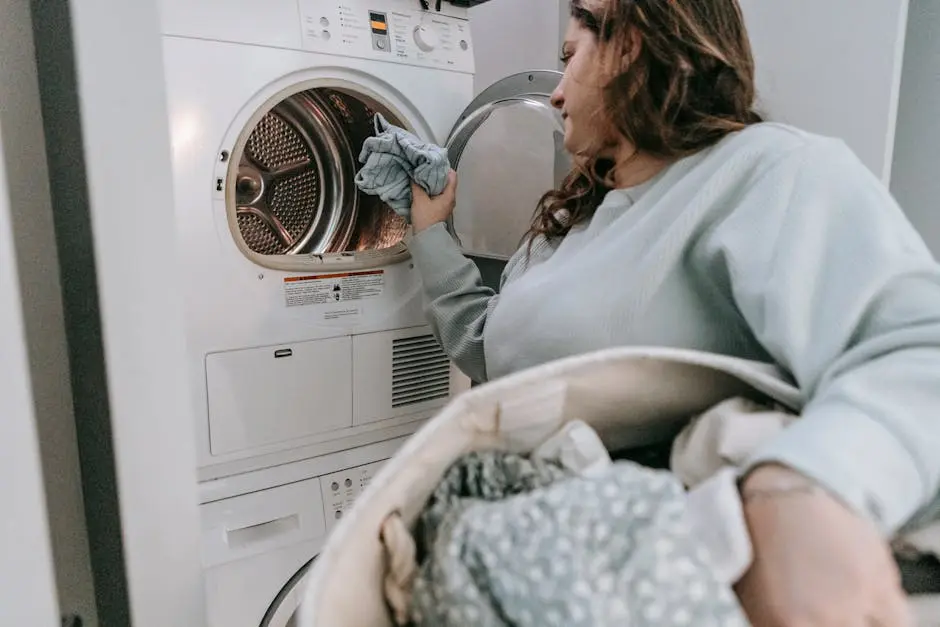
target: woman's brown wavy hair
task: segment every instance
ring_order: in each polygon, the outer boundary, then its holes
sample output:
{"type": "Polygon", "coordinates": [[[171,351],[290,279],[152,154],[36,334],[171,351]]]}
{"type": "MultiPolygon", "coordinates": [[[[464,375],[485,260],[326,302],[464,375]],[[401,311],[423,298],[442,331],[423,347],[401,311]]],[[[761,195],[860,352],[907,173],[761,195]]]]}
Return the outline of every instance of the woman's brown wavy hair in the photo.
{"type": "MultiPolygon", "coordinates": [[[[756,99],[753,56],[738,0],[606,0],[604,9],[593,13],[578,0],[571,0],[570,15],[597,37],[601,57],[621,59],[636,56],[626,69],[618,73],[604,86],[602,93],[605,122],[636,148],[637,152],[664,159],[682,158],[713,145],[729,134],[763,120],[753,107],[756,99]],[[638,33],[639,51],[632,51],[632,28],[638,33]]],[[[589,219],[611,187],[612,161],[597,154],[578,155],[576,168],[566,177],[560,188],[546,193],[539,202],[528,237],[530,243],[535,236],[562,237],[575,225],[589,219]]]]}

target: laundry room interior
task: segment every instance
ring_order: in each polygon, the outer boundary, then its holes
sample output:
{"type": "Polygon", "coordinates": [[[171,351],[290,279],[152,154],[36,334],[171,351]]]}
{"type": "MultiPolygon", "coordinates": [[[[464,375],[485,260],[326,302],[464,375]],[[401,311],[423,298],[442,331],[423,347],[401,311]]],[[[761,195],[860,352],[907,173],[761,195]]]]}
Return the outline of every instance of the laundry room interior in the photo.
{"type": "MultiPolygon", "coordinates": [[[[593,87],[573,73],[592,50],[624,45],[596,67],[671,62],[671,52],[636,53],[639,29],[611,35],[622,15],[650,25],[661,15],[676,20],[666,37],[695,38],[689,11],[661,9],[657,0],[0,0],[0,492],[7,506],[0,548],[0,627],[372,627],[391,625],[635,624],[604,604],[605,619],[579,620],[577,606],[559,601],[559,615],[539,614],[538,601],[514,611],[513,562],[496,569],[486,560],[504,558],[427,542],[437,513],[429,504],[450,502],[439,531],[490,547],[508,509],[473,527],[444,478],[471,482],[520,471],[546,457],[585,481],[601,468],[650,466],[637,456],[668,438],[673,461],[690,419],[738,396],[764,403],[760,412],[808,414],[830,387],[841,404],[853,394],[879,408],[872,372],[839,388],[835,382],[856,360],[917,351],[916,361],[890,367],[906,376],[900,402],[940,408],[940,5],[935,0],[705,0],[715,25],[739,18],[747,34],[715,53],[713,38],[682,47],[713,64],[675,63],[683,85],[647,105],[658,130],[687,122],[670,99],[717,103],[731,80],[750,99],[742,118],[682,109],[701,124],[685,134],[662,132],[649,151],[651,172],[627,185],[600,130],[575,150],[573,130],[604,126],[581,100],[588,92],[610,109],[616,81],[593,87]],[[765,230],[723,232],[731,218],[702,226],[678,211],[710,201],[701,216],[740,202],[751,192],[725,188],[733,164],[765,149],[790,164],[792,179],[757,191],[778,193],[782,185],[844,187],[806,205],[825,214],[823,202],[845,202],[831,218],[776,216],[777,198],[759,201],[767,207],[765,230]],[[692,337],[690,313],[705,308],[675,274],[708,253],[707,293],[734,290],[727,304],[730,349],[692,337]],[[629,198],[627,208],[655,199],[677,212],[651,231],[646,213],[628,247],[592,231],[611,197],[629,198]],[[491,569],[486,589],[508,614],[488,613],[446,586],[491,569]],[[753,242],[791,227],[789,246],[833,251],[773,266],[784,253],[753,242]],[[806,167],[783,153],[803,135],[835,139],[806,167]],[[727,155],[751,124],[782,134],[727,155]],[[646,310],[617,311],[616,291],[628,285],[646,310]],[[837,343],[811,324],[846,332],[837,355],[809,358],[837,343]],[[520,466],[485,466],[491,450],[520,456],[520,466]],[[432,617],[436,594],[455,604],[448,619],[432,617]],[[924,314],[890,338],[865,335],[924,314]],[[679,253],[661,247],[688,237],[705,244],[679,253]],[[605,251],[621,264],[577,265],[605,251]],[[855,265],[822,268],[857,248],[855,265]],[[611,293],[601,304],[585,302],[587,289],[611,293]],[[512,309],[524,295],[541,305],[520,313],[512,309]],[[858,287],[840,302],[819,295],[858,287]],[[454,460],[485,465],[454,473],[454,460]],[[856,327],[828,311],[851,310],[856,327]],[[867,202],[886,210],[858,219],[867,202]],[[630,247],[649,245],[652,252],[631,257],[630,247]]],[[[905,477],[899,488],[873,471],[846,510],[869,507],[923,627],[940,625],[940,462],[924,461],[940,445],[940,427],[907,406],[891,450],[902,460],[870,464],[905,477]]],[[[640,107],[609,123],[640,158],[651,132],[631,126],[640,107]]],[[[722,566],[701,575],[731,607],[738,590],[721,580],[722,566]]],[[[861,466],[840,467],[839,481],[868,476],[861,466]]],[[[854,462],[882,451],[860,438],[854,462]]],[[[772,449],[762,464],[788,464],[787,451],[772,449]]],[[[517,584],[557,558],[519,569],[517,584]]],[[[857,429],[886,443],[885,424],[857,429]]],[[[649,72],[642,83],[662,87],[665,75],[649,72]]],[[[841,497],[852,490],[812,478],[841,497]]],[[[601,572],[589,584],[592,595],[601,595],[601,572]]],[[[868,624],[901,625],[870,615],[868,624]]],[[[765,171],[748,171],[757,187],[765,171]]]]}

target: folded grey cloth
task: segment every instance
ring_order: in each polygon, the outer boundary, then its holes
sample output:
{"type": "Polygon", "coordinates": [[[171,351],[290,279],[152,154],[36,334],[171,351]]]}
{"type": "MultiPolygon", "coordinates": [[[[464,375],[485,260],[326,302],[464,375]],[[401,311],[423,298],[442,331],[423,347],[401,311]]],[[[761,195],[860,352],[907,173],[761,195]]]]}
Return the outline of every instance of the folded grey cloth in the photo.
{"type": "Polygon", "coordinates": [[[748,623],[731,589],[716,573],[709,553],[698,540],[687,517],[684,489],[669,473],[649,470],[628,462],[616,463],[590,477],[577,476],[552,463],[503,452],[483,452],[466,454],[449,469],[420,516],[416,537],[420,565],[414,583],[411,611],[414,625],[441,627],[601,627],[627,625],[638,627],[744,627],[748,623]]]}
{"type": "Polygon", "coordinates": [[[358,160],[364,164],[356,176],[355,182],[358,188],[365,193],[378,196],[396,212],[410,222],[410,210],[412,203],[411,181],[416,182],[432,197],[440,194],[446,186],[450,165],[445,149],[423,141],[407,131],[388,123],[382,115],[377,113],[374,120],[376,136],[367,139],[364,143],[358,160]]]}

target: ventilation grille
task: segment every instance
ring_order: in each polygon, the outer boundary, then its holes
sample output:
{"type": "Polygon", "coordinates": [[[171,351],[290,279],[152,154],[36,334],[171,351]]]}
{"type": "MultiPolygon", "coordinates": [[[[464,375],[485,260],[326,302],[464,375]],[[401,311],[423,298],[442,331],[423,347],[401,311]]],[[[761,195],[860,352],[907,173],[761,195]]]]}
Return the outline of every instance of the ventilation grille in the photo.
{"type": "Polygon", "coordinates": [[[392,407],[397,408],[449,397],[450,389],[450,369],[449,360],[438,343],[431,334],[393,340],[392,366],[393,370],[392,385],[392,407]]]}

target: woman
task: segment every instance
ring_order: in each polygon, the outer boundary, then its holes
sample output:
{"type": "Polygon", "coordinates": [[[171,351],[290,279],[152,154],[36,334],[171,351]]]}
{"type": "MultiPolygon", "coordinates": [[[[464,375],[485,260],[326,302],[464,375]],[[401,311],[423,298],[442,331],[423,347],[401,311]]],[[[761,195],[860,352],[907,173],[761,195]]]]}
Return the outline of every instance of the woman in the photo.
{"type": "Polygon", "coordinates": [[[563,50],[566,72],[552,99],[566,121],[566,146],[580,164],[561,187],[542,198],[526,242],[506,267],[500,296],[483,286],[475,266],[463,257],[442,224],[454,209],[456,179],[434,200],[414,188],[412,256],[424,279],[430,321],[447,352],[470,377],[481,381],[566,356],[616,345],[674,346],[775,362],[791,373],[808,400],[802,419],[753,457],[741,489],[755,548],[755,563],[737,588],[743,605],[756,625],[904,625],[908,619],[904,597],[885,537],[929,507],[940,478],[940,269],[886,190],[842,143],[763,121],[755,111],[754,67],[737,0],[575,0],[563,50]]]}

